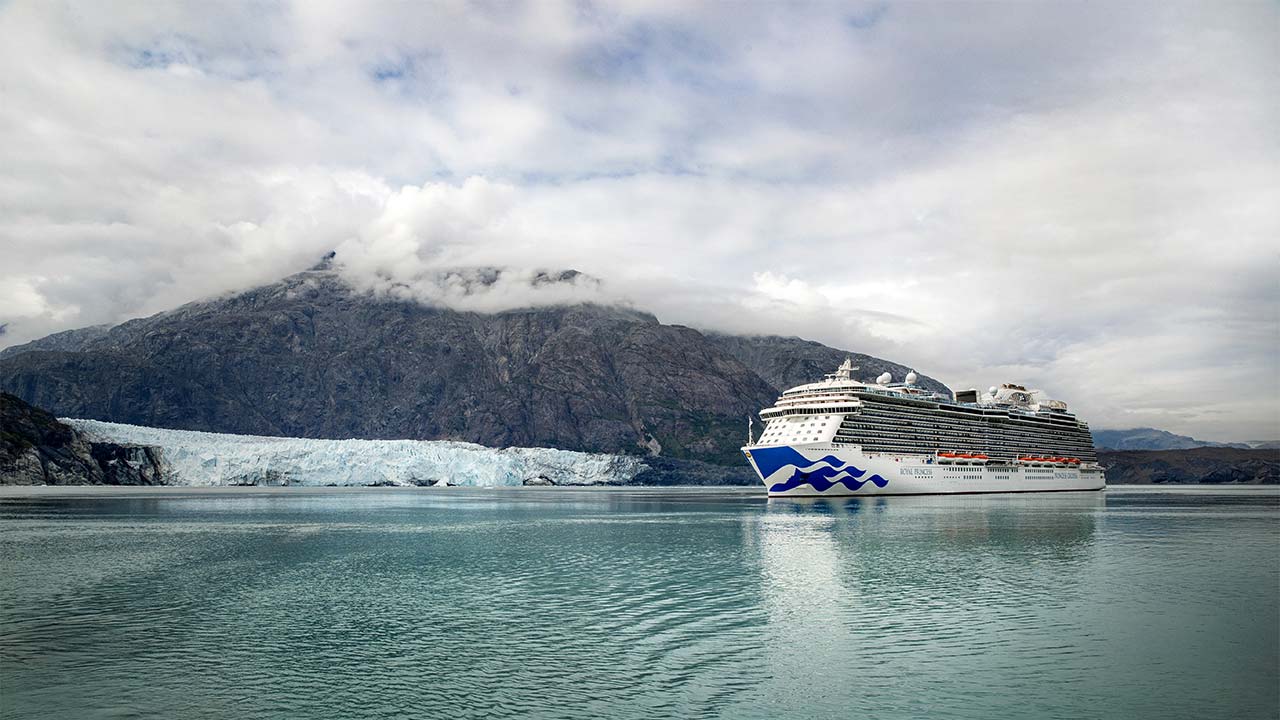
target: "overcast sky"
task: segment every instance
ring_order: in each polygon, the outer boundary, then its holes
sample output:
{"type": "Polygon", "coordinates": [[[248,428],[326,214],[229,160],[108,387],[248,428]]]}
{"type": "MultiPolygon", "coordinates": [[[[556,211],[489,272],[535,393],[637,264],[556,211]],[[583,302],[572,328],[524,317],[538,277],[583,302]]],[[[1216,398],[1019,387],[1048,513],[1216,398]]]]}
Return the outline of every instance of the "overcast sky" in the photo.
{"type": "Polygon", "coordinates": [[[273,280],[308,266],[332,248],[353,285],[484,310],[578,298],[630,302],[668,322],[747,333],[793,334],[903,362],[958,388],[1021,380],[1067,401],[1095,427],[1153,426],[1216,441],[1280,438],[1280,10],[1275,2],[904,4],[481,2],[455,4],[60,2],[0,3],[0,347],[74,327],[123,320],[273,280]],[[424,280],[437,268],[476,265],[581,269],[602,282],[544,294],[507,282],[487,297],[460,299],[424,280]]]}

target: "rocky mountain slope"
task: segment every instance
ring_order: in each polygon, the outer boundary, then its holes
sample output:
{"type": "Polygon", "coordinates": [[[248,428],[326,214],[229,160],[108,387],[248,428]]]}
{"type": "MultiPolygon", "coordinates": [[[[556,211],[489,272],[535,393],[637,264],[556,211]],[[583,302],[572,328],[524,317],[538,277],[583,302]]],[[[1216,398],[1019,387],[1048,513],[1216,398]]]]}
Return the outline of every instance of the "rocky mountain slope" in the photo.
{"type": "Polygon", "coordinates": [[[1255,484],[1280,484],[1280,450],[1260,450],[1229,448],[1195,448],[1178,450],[1127,451],[1099,451],[1099,462],[1106,467],[1106,479],[1109,484],[1197,483],[1210,484],[1232,483],[1255,484]]]}
{"type": "MultiPolygon", "coordinates": [[[[772,402],[781,387],[822,377],[844,359],[844,352],[796,339],[711,337],[688,327],[661,324],[651,314],[622,308],[586,305],[535,308],[490,314],[463,312],[352,292],[332,271],[322,266],[258,289],[103,328],[64,333],[7,351],[0,359],[0,388],[57,414],[155,427],[287,437],[458,440],[496,447],[519,446],[647,455],[738,466],[747,417],[772,402]]],[[[861,356],[864,376],[886,369],[900,377],[908,368],[861,356]]]]}
{"type": "Polygon", "coordinates": [[[1202,447],[1229,447],[1245,449],[1251,447],[1245,443],[1225,443],[1197,440],[1191,437],[1152,428],[1135,428],[1124,430],[1094,430],[1093,434],[1095,446],[1100,449],[1129,450],[1172,450],[1202,447]]]}
{"type": "MultiPolygon", "coordinates": [[[[900,382],[911,369],[899,364],[871,356],[837,349],[816,342],[794,337],[764,336],[735,336],[708,332],[706,336],[712,344],[740,361],[779,392],[797,385],[816,381],[833,371],[848,356],[857,368],[856,377],[871,380],[886,372],[900,382]]],[[[917,382],[921,387],[948,394],[952,391],[944,385],[931,378],[920,376],[917,382]]]]}
{"type": "Polygon", "coordinates": [[[0,484],[35,485],[81,485],[85,484],[140,485],[166,484],[166,477],[154,447],[91,441],[81,432],[59,421],[48,412],[34,407],[9,393],[0,393],[0,484]]]}

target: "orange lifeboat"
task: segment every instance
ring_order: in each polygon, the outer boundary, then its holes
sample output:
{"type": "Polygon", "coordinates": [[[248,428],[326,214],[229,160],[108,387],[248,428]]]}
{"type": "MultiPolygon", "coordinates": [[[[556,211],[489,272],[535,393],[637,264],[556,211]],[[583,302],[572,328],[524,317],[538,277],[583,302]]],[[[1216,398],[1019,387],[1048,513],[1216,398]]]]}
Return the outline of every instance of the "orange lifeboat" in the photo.
{"type": "Polygon", "coordinates": [[[954,458],[958,456],[954,453],[948,452],[938,452],[939,457],[948,458],[954,458]]]}

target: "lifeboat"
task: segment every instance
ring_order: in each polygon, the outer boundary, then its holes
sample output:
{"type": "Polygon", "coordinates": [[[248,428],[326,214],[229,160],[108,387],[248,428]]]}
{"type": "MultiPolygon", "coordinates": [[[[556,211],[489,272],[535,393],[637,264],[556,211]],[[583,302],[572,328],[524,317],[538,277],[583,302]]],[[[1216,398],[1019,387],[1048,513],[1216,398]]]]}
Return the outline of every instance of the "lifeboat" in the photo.
{"type": "Polygon", "coordinates": [[[939,452],[937,456],[944,458],[954,458],[958,456],[954,453],[948,452],[939,452]]]}
{"type": "Polygon", "coordinates": [[[1070,464],[1079,464],[1082,462],[1077,458],[1068,458],[1067,461],[1070,464]]]}
{"type": "Polygon", "coordinates": [[[975,457],[968,453],[959,453],[955,456],[962,459],[971,459],[975,457]]]}
{"type": "Polygon", "coordinates": [[[988,456],[984,454],[974,454],[971,458],[983,460],[987,460],[988,456]]]}

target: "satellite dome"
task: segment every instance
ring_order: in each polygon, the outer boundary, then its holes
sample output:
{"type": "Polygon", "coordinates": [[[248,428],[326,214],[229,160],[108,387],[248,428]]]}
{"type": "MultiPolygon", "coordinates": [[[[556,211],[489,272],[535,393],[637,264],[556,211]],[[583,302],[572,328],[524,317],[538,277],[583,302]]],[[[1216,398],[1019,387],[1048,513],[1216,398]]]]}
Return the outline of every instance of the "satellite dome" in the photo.
{"type": "Polygon", "coordinates": [[[892,378],[891,373],[886,372],[877,377],[877,383],[883,385],[891,382],[892,378]]]}
{"type": "Polygon", "coordinates": [[[917,382],[918,376],[914,371],[910,371],[905,377],[905,382],[908,384],[913,385],[917,382]]]}
{"type": "Polygon", "coordinates": [[[997,392],[997,389],[999,389],[995,386],[991,386],[989,389],[988,393],[994,396],[997,392]]]}

